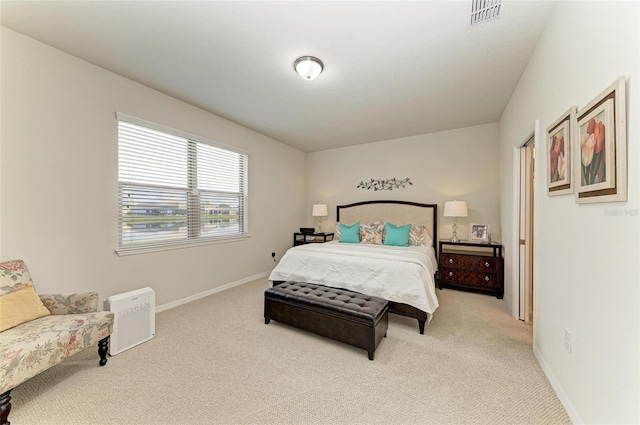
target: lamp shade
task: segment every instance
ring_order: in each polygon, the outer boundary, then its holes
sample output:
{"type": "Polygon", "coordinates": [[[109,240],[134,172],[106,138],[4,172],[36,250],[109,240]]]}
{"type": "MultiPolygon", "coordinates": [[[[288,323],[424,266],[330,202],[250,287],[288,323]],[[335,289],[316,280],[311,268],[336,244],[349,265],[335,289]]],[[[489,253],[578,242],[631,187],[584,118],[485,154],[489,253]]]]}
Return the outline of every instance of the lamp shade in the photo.
{"type": "Polygon", "coordinates": [[[294,69],[303,79],[308,80],[312,80],[319,76],[323,69],[323,63],[317,58],[310,56],[304,56],[297,59],[294,63],[294,69]]]}
{"type": "Polygon", "coordinates": [[[444,217],[467,217],[468,215],[467,205],[466,201],[460,201],[454,200],[456,201],[446,201],[444,208],[444,217]]]}
{"type": "Polygon", "coordinates": [[[312,215],[314,217],[319,217],[328,216],[328,212],[327,205],[325,204],[313,204],[312,215]]]}

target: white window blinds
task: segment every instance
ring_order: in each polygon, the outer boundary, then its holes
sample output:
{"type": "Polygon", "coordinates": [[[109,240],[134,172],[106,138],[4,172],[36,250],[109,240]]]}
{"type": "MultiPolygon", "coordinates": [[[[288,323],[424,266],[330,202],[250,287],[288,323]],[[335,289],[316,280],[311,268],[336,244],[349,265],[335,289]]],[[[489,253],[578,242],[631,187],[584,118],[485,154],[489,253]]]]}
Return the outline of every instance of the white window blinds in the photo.
{"type": "Polygon", "coordinates": [[[230,240],[247,237],[247,175],[248,157],[246,153],[235,151],[185,133],[118,113],[119,201],[119,253],[142,252],[179,246],[230,240]]]}

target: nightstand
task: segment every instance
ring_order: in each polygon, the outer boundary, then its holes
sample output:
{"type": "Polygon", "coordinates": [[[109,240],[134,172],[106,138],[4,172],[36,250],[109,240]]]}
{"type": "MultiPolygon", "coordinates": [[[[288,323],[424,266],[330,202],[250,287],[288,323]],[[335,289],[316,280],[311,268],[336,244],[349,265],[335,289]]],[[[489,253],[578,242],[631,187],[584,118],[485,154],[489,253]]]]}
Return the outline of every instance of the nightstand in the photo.
{"type": "Polygon", "coordinates": [[[439,240],[438,288],[448,287],[475,291],[492,294],[501,299],[504,293],[504,262],[502,256],[502,245],[494,242],[471,242],[467,241],[453,242],[446,240],[439,240]],[[467,248],[475,248],[472,250],[459,250],[460,247],[467,248]]]}
{"type": "Polygon", "coordinates": [[[334,233],[305,233],[295,232],[293,235],[293,245],[295,246],[312,243],[324,243],[330,241],[332,241],[334,237],[334,233]]]}

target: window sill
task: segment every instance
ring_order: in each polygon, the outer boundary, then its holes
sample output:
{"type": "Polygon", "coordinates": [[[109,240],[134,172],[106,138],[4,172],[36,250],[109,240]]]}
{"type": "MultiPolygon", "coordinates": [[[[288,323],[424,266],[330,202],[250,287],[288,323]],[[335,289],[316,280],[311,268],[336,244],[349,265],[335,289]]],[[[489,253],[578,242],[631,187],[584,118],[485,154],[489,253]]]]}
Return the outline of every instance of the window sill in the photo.
{"type": "Polygon", "coordinates": [[[180,249],[216,244],[227,243],[248,240],[251,236],[247,234],[246,235],[229,237],[222,237],[203,239],[192,240],[170,243],[166,243],[162,245],[129,247],[121,248],[115,250],[118,256],[125,256],[157,252],[180,249]]]}

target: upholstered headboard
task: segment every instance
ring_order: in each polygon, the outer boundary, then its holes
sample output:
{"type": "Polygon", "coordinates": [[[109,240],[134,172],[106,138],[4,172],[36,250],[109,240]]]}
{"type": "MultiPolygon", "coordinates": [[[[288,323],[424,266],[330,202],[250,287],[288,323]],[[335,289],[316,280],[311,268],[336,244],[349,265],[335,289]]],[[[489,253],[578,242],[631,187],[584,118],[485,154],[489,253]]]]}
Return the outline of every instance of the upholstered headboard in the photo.
{"type": "Polygon", "coordinates": [[[426,204],[402,201],[376,201],[367,201],[344,205],[338,205],[336,218],[338,222],[350,224],[355,222],[368,223],[378,221],[382,222],[387,221],[397,225],[407,224],[424,225],[436,245],[437,241],[437,204],[426,204]]]}

